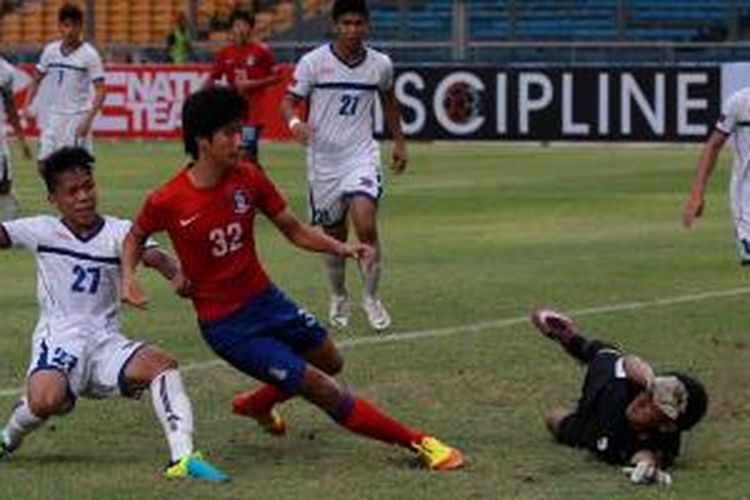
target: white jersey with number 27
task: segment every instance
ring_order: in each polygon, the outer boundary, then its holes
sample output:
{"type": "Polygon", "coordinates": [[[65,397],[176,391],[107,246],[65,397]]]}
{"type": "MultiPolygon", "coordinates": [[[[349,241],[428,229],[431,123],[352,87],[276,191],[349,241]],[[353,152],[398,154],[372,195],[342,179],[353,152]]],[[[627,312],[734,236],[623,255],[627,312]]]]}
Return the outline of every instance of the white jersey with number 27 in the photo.
{"type": "Polygon", "coordinates": [[[25,249],[34,253],[36,257],[37,279],[37,291],[40,313],[37,330],[54,321],[69,322],[79,317],[90,326],[97,326],[109,331],[119,328],[120,292],[120,260],[122,243],[131,225],[129,221],[103,216],[98,230],[86,239],[82,239],[70,230],[59,218],[42,215],[4,222],[2,226],[14,247],[25,249]]]}

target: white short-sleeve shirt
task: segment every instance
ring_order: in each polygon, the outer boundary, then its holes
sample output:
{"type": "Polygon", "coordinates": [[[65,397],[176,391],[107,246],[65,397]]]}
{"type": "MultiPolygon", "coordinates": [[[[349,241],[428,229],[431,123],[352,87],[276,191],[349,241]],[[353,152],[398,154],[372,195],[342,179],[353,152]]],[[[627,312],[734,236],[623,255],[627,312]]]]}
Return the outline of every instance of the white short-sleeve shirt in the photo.
{"type": "Polygon", "coordinates": [[[307,155],[308,168],[320,179],[338,177],[349,170],[364,163],[380,162],[379,148],[373,137],[374,121],[374,106],[377,101],[377,93],[389,90],[393,84],[393,65],[388,55],[367,47],[362,61],[351,66],[337,56],[331,44],[325,44],[309,52],[302,57],[295,68],[294,80],[288,90],[292,95],[309,100],[308,124],[312,127],[312,138],[309,144],[307,155]]]}
{"type": "Polygon", "coordinates": [[[131,225],[129,221],[103,216],[97,231],[86,239],[82,239],[74,233],[57,217],[42,215],[2,223],[1,227],[6,233],[14,247],[24,249],[34,253],[36,257],[37,281],[37,293],[40,310],[38,329],[48,322],[69,321],[73,318],[84,318],[87,323],[107,329],[119,327],[120,295],[120,264],[122,243],[131,225]]]}
{"type": "Polygon", "coordinates": [[[51,80],[50,84],[47,88],[51,94],[48,99],[49,107],[48,112],[63,114],[72,114],[84,112],[91,108],[92,92],[92,82],[104,80],[105,76],[102,60],[94,47],[87,42],[83,42],[74,50],[66,55],[62,51],[62,41],[52,41],[45,46],[36,68],[41,73],[51,80]]]}

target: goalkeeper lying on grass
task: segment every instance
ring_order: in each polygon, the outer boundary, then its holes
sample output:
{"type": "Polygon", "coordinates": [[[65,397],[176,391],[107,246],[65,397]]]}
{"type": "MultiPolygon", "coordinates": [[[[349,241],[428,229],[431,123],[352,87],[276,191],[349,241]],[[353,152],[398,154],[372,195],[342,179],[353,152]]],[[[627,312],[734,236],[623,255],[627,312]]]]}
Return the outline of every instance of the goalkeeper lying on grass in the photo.
{"type": "Polygon", "coordinates": [[[572,446],[585,448],[593,452],[597,458],[606,462],[625,466],[623,470],[633,483],[671,485],[672,479],[666,469],[672,465],[679,452],[681,432],[689,430],[703,418],[707,407],[707,395],[701,383],[685,374],[674,372],[656,375],[650,365],[637,357],[624,354],[612,346],[583,336],[575,322],[564,314],[548,309],[536,309],[530,318],[538,330],[559,343],[574,358],[588,366],[580,398],[575,409],[554,409],[546,419],[547,427],[559,442],[572,446]]]}

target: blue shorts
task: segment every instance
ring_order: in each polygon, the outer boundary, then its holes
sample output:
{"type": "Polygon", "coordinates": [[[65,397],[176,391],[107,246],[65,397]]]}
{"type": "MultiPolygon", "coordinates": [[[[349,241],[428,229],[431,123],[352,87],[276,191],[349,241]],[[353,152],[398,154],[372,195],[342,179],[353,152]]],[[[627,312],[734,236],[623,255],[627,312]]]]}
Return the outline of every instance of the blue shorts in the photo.
{"type": "Polygon", "coordinates": [[[307,362],[300,356],[322,345],[327,336],[326,331],[314,317],[289,299],[272,284],[266,291],[250,300],[239,310],[224,318],[200,324],[203,337],[215,353],[239,370],[257,379],[278,387],[288,394],[296,394],[300,389],[307,362]]]}

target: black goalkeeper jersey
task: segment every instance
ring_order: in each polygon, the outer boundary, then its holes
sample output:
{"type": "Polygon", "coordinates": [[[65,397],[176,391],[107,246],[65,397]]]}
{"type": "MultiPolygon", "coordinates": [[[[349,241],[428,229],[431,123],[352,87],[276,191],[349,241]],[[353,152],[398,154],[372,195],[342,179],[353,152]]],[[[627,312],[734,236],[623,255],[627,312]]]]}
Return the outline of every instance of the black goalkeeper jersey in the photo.
{"type": "Polygon", "coordinates": [[[641,389],[626,379],[622,367],[621,354],[611,350],[599,352],[589,363],[580,398],[575,411],[561,422],[557,436],[558,440],[568,445],[586,448],[594,453],[599,459],[612,464],[628,464],[634,453],[641,450],[648,449],[655,453],[665,467],[671,465],[679,452],[680,436],[678,432],[670,433],[635,434],[631,429],[626,416],[626,409],[641,389]]]}

